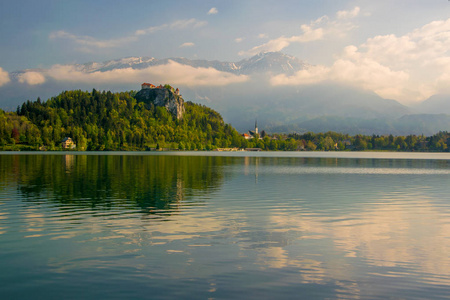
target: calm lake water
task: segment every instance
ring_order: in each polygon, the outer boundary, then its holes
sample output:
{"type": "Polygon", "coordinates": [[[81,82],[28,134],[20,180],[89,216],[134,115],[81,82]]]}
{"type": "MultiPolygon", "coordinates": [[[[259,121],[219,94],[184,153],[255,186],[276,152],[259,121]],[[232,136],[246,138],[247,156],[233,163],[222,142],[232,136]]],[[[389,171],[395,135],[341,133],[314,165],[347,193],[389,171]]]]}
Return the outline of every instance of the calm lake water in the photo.
{"type": "Polygon", "coordinates": [[[382,153],[284,153],[220,153],[202,152],[134,153],[73,153],[33,154],[5,153],[0,155],[0,299],[308,299],[450,299],[450,154],[382,153]]]}

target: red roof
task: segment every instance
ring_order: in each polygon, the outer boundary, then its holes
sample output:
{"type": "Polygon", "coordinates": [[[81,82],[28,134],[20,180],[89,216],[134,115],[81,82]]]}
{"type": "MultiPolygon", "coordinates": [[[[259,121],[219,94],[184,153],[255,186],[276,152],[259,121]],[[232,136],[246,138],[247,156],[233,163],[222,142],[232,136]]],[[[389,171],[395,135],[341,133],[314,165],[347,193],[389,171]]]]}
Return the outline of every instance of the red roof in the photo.
{"type": "Polygon", "coordinates": [[[140,86],[144,87],[145,86],[153,88],[156,86],[150,83],[144,83],[140,86]]]}

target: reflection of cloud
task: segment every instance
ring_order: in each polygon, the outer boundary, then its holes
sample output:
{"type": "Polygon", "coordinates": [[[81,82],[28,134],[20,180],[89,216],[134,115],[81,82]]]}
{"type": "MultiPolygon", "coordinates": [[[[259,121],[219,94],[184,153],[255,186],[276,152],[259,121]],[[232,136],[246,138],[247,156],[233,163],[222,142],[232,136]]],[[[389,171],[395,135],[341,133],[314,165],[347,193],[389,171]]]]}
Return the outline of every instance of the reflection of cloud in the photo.
{"type": "MultiPolygon", "coordinates": [[[[0,210],[0,222],[1,220],[0,225],[3,223],[3,219],[4,220],[8,220],[8,217],[9,213],[5,212],[1,212],[0,210]]],[[[0,235],[6,233],[6,231],[7,227],[2,227],[0,226],[0,231],[0,235]]],[[[1,205],[4,203],[0,202],[0,206],[1,205]]]]}
{"type": "MultiPolygon", "coordinates": [[[[202,237],[208,234],[216,234],[235,235],[238,228],[235,226],[231,226],[224,220],[217,219],[210,213],[205,212],[203,213],[198,213],[194,215],[178,215],[168,222],[156,222],[148,223],[146,227],[147,232],[151,233],[153,241],[156,241],[160,243],[166,243],[179,240],[188,240],[202,237]]],[[[203,244],[200,246],[209,246],[209,244],[203,244]]],[[[201,245],[193,245],[197,247],[201,245]]]]}
{"type": "Polygon", "coordinates": [[[257,262],[265,268],[276,268],[274,269],[290,268],[294,267],[300,271],[299,275],[302,283],[312,283],[319,284],[324,283],[327,279],[327,271],[322,262],[317,260],[300,257],[290,257],[289,252],[282,247],[275,246],[277,247],[261,248],[257,250],[257,262]]]}
{"type": "MultiPolygon", "coordinates": [[[[336,248],[345,253],[345,256],[355,258],[360,257],[365,259],[370,264],[381,267],[400,267],[406,265],[415,265],[422,273],[435,274],[433,280],[439,284],[450,284],[450,259],[447,255],[450,251],[450,224],[440,224],[439,211],[425,200],[407,206],[409,210],[399,203],[393,203],[387,207],[383,204],[377,205],[358,213],[336,217],[330,224],[330,217],[311,216],[303,213],[301,217],[285,213],[280,213],[272,216],[271,221],[284,230],[301,232],[303,237],[314,237],[331,238],[336,248]]],[[[283,267],[286,263],[289,252],[276,250],[269,253],[277,257],[270,260],[266,265],[283,267]]],[[[330,276],[332,270],[327,270],[327,274],[330,276]]]]}
{"type": "Polygon", "coordinates": [[[24,237],[26,238],[39,237],[43,235],[39,234],[43,232],[46,225],[47,220],[48,220],[44,214],[37,212],[40,210],[32,208],[27,208],[24,212],[22,217],[24,221],[25,225],[24,231],[28,233],[24,237]]]}

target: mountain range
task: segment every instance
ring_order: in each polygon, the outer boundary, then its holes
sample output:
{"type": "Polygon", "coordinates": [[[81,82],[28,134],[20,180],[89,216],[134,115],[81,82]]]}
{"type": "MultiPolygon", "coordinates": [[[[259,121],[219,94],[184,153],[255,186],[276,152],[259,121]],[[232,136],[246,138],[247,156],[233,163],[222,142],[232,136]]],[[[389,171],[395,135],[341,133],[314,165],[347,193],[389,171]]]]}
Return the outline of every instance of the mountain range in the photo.
{"type": "MultiPolygon", "coordinates": [[[[274,86],[269,84],[270,76],[282,74],[289,76],[299,71],[309,69],[311,65],[295,57],[278,52],[266,52],[235,62],[227,62],[204,60],[193,60],[185,58],[172,58],[158,59],[151,57],[131,57],[114,60],[70,65],[70,68],[81,74],[106,73],[119,70],[144,70],[150,67],[164,66],[172,62],[195,69],[201,68],[221,72],[235,76],[244,76],[247,80],[224,85],[202,85],[194,86],[182,83],[178,86],[183,94],[184,99],[206,105],[220,112],[226,121],[242,132],[251,129],[256,118],[261,129],[271,132],[335,131],[352,134],[396,134],[400,135],[415,134],[431,135],[439,131],[450,131],[450,95],[436,95],[414,106],[406,106],[394,100],[384,99],[372,92],[329,82],[296,86],[274,86]]],[[[140,83],[98,83],[49,80],[42,84],[26,86],[20,83],[21,75],[31,71],[45,73],[45,70],[26,70],[10,73],[11,83],[0,88],[0,105],[5,109],[13,110],[20,103],[28,99],[35,99],[39,96],[43,99],[56,95],[62,90],[77,89],[86,89],[137,90],[142,82],[167,83],[174,84],[169,82],[156,82],[157,78],[142,78],[140,83]]]]}
{"type": "Polygon", "coordinates": [[[227,72],[238,75],[249,75],[268,72],[275,74],[283,74],[292,75],[298,71],[309,67],[309,65],[295,57],[278,52],[264,52],[247,59],[244,59],[238,62],[221,62],[216,60],[212,61],[204,60],[192,60],[185,58],[172,58],[158,59],[151,57],[131,57],[97,63],[99,62],[92,62],[84,64],[75,64],[77,70],[84,72],[102,72],[125,68],[142,69],[152,66],[166,65],[169,61],[173,61],[183,65],[191,66],[195,68],[212,68],[223,72],[227,72]]]}

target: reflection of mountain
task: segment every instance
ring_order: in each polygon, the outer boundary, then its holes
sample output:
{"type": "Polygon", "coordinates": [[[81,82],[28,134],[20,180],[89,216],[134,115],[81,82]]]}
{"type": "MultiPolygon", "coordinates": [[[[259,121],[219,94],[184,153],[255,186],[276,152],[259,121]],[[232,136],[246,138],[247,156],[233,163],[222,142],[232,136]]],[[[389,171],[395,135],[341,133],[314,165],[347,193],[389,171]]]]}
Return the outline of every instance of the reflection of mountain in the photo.
{"type": "MultiPolygon", "coordinates": [[[[0,162],[7,170],[11,170],[19,185],[18,189],[28,201],[42,201],[42,199],[56,199],[61,203],[79,206],[109,208],[116,206],[133,209],[137,206],[146,211],[172,208],[173,204],[183,201],[188,197],[213,190],[223,182],[223,175],[220,168],[227,158],[221,157],[202,157],[135,155],[21,155],[17,156],[0,156],[0,162]]],[[[1,174],[2,180],[8,181],[7,177],[13,174],[1,174]]]]}

